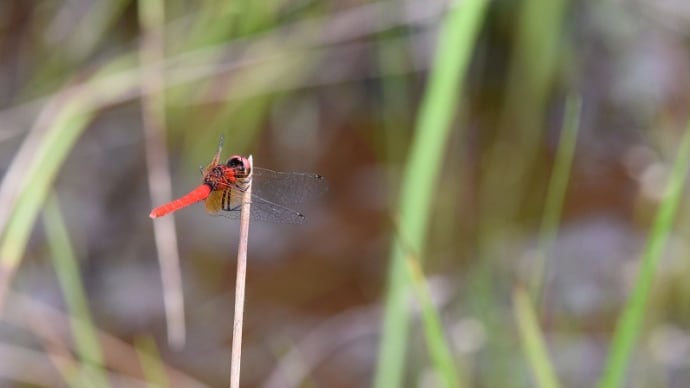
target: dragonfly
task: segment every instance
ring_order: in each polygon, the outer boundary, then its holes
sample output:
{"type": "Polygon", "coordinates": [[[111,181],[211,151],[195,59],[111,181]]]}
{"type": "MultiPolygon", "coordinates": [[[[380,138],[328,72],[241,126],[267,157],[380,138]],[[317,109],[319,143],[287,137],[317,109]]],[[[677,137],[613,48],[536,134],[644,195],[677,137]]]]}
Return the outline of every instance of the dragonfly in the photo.
{"type": "Polygon", "coordinates": [[[239,219],[243,195],[251,181],[252,186],[250,220],[266,222],[299,224],[306,223],[305,215],[287,206],[291,204],[302,203],[314,199],[327,191],[328,187],[326,179],[319,174],[294,172],[280,172],[253,166],[247,158],[239,155],[233,155],[224,163],[220,163],[223,144],[223,136],[221,136],[217,151],[210,163],[204,168],[200,168],[202,175],[202,183],[186,195],[153,209],[149,215],[152,218],[158,218],[204,200],[207,212],[213,215],[219,215],[234,219],[239,219]]]}

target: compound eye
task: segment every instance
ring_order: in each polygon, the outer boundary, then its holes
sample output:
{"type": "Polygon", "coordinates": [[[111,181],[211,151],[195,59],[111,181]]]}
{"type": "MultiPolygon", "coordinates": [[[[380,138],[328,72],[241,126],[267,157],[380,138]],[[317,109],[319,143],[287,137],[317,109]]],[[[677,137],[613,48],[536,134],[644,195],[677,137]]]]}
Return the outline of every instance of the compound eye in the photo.
{"type": "Polygon", "coordinates": [[[228,161],[226,165],[234,169],[244,169],[245,165],[243,158],[239,156],[232,156],[228,161]]]}
{"type": "Polygon", "coordinates": [[[243,177],[249,176],[251,167],[247,158],[236,155],[231,157],[225,165],[234,171],[236,176],[243,177]]]}

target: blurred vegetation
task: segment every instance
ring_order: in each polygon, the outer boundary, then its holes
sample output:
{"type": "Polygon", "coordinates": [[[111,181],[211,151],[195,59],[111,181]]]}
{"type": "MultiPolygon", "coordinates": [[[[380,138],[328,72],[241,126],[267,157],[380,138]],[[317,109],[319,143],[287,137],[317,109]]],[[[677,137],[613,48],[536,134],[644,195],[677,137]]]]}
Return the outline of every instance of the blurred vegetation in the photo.
{"type": "Polygon", "coordinates": [[[297,206],[309,218],[306,225],[251,223],[241,385],[249,387],[456,387],[569,387],[574,386],[685,387],[690,377],[690,248],[686,180],[690,154],[690,7],[681,1],[378,1],[374,2],[121,0],[32,2],[0,1],[0,386],[227,386],[229,379],[237,222],[208,216],[199,204],[153,222],[147,216],[151,208],[199,185],[198,165],[207,165],[222,134],[227,154],[252,154],[258,166],[285,171],[314,171],[328,178],[330,189],[321,199],[297,206]]]}

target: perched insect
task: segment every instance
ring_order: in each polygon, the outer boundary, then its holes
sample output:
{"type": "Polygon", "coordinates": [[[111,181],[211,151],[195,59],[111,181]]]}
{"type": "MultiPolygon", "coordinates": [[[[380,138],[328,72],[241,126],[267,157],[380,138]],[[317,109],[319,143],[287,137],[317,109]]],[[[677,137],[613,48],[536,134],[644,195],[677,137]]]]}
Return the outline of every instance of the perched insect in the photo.
{"type": "Polygon", "coordinates": [[[186,195],[156,208],[151,211],[150,218],[157,218],[178,210],[205,199],[206,210],[211,214],[220,215],[235,219],[239,217],[243,194],[251,178],[252,187],[250,219],[255,220],[280,223],[305,223],[305,217],[299,212],[287,207],[287,205],[308,201],[323,194],[328,188],[327,181],[321,175],[309,173],[279,172],[252,166],[247,158],[237,155],[231,156],[225,164],[219,163],[223,144],[223,137],[221,137],[217,152],[207,167],[202,169],[202,183],[186,195]]]}

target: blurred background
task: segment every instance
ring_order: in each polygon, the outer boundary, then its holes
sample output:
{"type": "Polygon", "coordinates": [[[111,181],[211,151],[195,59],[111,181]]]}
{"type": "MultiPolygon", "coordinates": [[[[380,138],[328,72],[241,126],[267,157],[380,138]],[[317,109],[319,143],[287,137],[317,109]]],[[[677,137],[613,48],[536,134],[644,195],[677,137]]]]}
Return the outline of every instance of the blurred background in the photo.
{"type": "Polygon", "coordinates": [[[245,387],[430,387],[445,386],[500,387],[556,386],[538,377],[540,370],[567,387],[594,387],[604,372],[610,345],[630,293],[639,283],[638,266],[648,244],[656,240],[666,248],[648,273],[654,279],[624,374],[625,387],[684,387],[690,379],[690,220],[683,200],[663,238],[650,234],[685,131],[690,103],[690,3],[678,0],[538,1],[335,1],[279,0],[272,1],[92,0],[35,1],[0,1],[0,270],[0,386],[228,386],[239,222],[207,215],[201,203],[155,221],[147,218],[151,209],[198,186],[200,166],[209,163],[221,135],[226,136],[223,157],[252,154],[256,165],[274,170],[315,172],[328,178],[328,193],[294,207],[308,218],[304,225],[252,222],[250,231],[241,382],[245,387]],[[536,364],[528,346],[530,318],[548,357],[536,364]]]}

